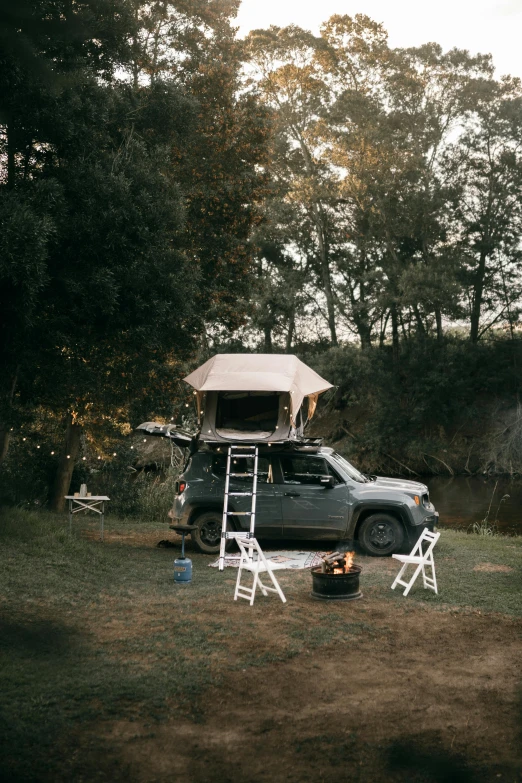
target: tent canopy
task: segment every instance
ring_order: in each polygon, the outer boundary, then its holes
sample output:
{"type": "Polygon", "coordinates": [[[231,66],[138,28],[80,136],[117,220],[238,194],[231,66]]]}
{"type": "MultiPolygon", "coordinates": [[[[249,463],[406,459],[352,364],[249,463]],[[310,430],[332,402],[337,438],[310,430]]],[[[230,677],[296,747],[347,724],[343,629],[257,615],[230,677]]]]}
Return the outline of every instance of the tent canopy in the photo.
{"type": "Polygon", "coordinates": [[[319,394],[333,386],[293,355],[271,354],[218,354],[210,359],[183,380],[195,388],[199,394],[209,391],[217,391],[286,392],[290,394],[292,416],[295,417],[305,397],[310,397],[312,414],[319,394]]]}

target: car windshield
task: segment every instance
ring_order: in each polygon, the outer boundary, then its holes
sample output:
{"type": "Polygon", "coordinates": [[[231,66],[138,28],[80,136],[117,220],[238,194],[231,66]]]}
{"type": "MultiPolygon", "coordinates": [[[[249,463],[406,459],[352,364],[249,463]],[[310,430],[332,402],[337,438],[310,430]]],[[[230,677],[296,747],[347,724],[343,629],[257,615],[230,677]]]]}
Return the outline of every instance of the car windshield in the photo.
{"type": "Polygon", "coordinates": [[[330,456],[341,468],[349,477],[361,483],[366,483],[367,481],[363,474],[359,472],[356,468],[343,457],[336,453],[332,453],[330,456]]]}

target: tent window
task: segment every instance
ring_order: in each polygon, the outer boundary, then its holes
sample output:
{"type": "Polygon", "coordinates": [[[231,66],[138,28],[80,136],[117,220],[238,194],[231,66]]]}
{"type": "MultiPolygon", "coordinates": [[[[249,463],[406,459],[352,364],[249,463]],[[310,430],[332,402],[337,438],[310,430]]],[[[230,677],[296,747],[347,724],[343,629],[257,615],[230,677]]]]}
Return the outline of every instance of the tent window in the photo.
{"type": "Polygon", "coordinates": [[[274,431],[278,422],[279,408],[279,392],[220,392],[218,396],[216,422],[216,428],[245,432],[274,431]]]}

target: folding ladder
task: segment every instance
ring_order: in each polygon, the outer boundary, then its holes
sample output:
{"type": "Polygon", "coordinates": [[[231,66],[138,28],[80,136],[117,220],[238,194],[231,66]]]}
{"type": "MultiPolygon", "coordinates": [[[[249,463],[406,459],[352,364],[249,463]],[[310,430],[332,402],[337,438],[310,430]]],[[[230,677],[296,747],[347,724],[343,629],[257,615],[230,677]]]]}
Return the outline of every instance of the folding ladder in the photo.
{"type": "MultiPolygon", "coordinates": [[[[250,516],[250,531],[248,535],[253,538],[255,534],[255,523],[258,467],[258,445],[228,445],[225,487],[219,562],[219,571],[224,569],[226,539],[236,538],[237,533],[227,531],[227,522],[229,517],[236,516],[250,516]],[[251,496],[251,511],[228,511],[229,498],[237,496],[251,496]],[[230,477],[252,477],[252,487],[250,491],[229,491],[230,477]],[[239,471],[239,464],[237,471],[230,471],[234,464],[232,460],[247,459],[254,458],[253,471],[239,471]]],[[[245,532],[241,531],[240,535],[245,538],[245,532]]]]}

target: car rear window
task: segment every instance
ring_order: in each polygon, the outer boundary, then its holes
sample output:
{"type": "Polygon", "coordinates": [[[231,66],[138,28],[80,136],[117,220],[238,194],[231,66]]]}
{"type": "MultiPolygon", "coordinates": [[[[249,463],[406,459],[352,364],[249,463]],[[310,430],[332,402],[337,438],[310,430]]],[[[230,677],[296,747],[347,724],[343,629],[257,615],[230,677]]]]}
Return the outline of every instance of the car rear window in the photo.
{"type": "MultiPolygon", "coordinates": [[[[232,459],[231,472],[248,473],[252,473],[254,468],[254,457],[247,457],[249,458],[232,459]]],[[[263,457],[258,457],[258,482],[271,483],[271,474],[269,460],[263,457]]],[[[213,463],[212,472],[217,476],[224,478],[226,473],[227,454],[213,456],[213,463]]],[[[247,481],[251,483],[251,477],[234,477],[238,481],[247,481]]]]}

